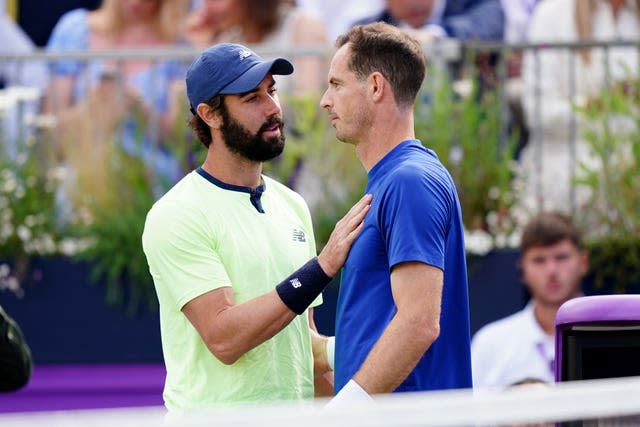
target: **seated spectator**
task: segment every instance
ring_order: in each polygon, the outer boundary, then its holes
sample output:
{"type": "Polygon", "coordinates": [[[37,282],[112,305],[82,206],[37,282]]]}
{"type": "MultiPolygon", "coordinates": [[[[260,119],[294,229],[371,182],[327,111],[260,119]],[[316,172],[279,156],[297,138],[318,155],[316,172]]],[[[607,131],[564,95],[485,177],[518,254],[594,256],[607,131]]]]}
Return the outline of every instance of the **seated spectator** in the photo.
{"type": "MultiPolygon", "coordinates": [[[[522,77],[521,79],[523,50],[514,50],[505,55],[507,70],[504,86],[510,111],[509,126],[510,132],[518,137],[518,144],[517,157],[528,141],[528,130],[524,116],[522,104],[522,77]]],[[[509,45],[526,43],[530,19],[536,6],[540,0],[501,0],[502,5],[505,16],[505,26],[504,41],[509,45]]]]}
{"type": "MultiPolygon", "coordinates": [[[[294,94],[317,93],[325,87],[327,58],[317,55],[292,56],[290,48],[323,48],[329,51],[330,45],[326,31],[321,20],[284,0],[203,0],[201,7],[193,12],[188,21],[186,37],[192,44],[204,47],[215,43],[228,42],[253,45],[258,44],[271,47],[281,52],[285,51],[292,57],[296,72],[292,80],[294,94]]],[[[288,88],[279,86],[280,92],[287,92],[288,88]]]]}
{"type": "Polygon", "coordinates": [[[364,18],[380,12],[384,7],[384,0],[351,0],[347,1],[341,0],[297,0],[296,4],[302,9],[318,16],[322,19],[331,41],[335,40],[339,35],[348,31],[355,22],[364,18]]]}
{"type": "MultiPolygon", "coordinates": [[[[46,69],[43,64],[38,61],[27,60],[3,60],[0,64],[0,89],[3,93],[3,110],[0,116],[0,146],[4,145],[4,152],[0,152],[0,154],[15,160],[20,142],[19,139],[27,136],[26,130],[23,126],[28,115],[33,115],[37,112],[44,87],[46,83],[46,69]]],[[[0,54],[20,54],[33,52],[35,47],[32,41],[18,25],[5,13],[4,8],[0,8],[0,38],[3,42],[0,46],[0,54]]]]}
{"type": "MultiPolygon", "coordinates": [[[[536,7],[530,22],[529,41],[545,48],[538,50],[528,50],[524,56],[523,69],[523,104],[530,135],[529,141],[522,153],[516,182],[525,210],[530,212],[552,209],[568,212],[581,212],[590,202],[590,191],[583,186],[572,188],[572,179],[578,170],[578,164],[583,163],[592,169],[598,166],[583,135],[589,124],[576,114],[575,107],[595,102],[604,89],[614,87],[627,79],[638,77],[639,51],[634,47],[593,48],[580,50],[556,49],[549,44],[586,41],[640,40],[640,2],[619,0],[545,0],[536,7]]],[[[590,227],[594,224],[586,218],[581,218],[590,227]]]]}
{"type": "Polygon", "coordinates": [[[500,0],[385,0],[386,8],[380,13],[357,22],[354,24],[364,24],[372,22],[381,21],[400,27],[416,30],[413,34],[422,42],[428,42],[441,38],[455,38],[461,40],[502,40],[504,29],[504,17],[500,0]]]}
{"type": "MultiPolygon", "coordinates": [[[[158,178],[172,183],[180,177],[179,165],[169,146],[163,145],[161,139],[177,116],[177,88],[181,87],[184,70],[177,62],[130,59],[122,60],[92,59],[88,61],[78,60],[61,60],[53,62],[50,69],[51,76],[45,100],[44,111],[56,115],[59,149],[63,160],[72,164],[72,173],[80,175],[87,173],[95,176],[78,176],[76,180],[86,183],[101,180],[94,175],[100,166],[100,160],[95,158],[96,152],[105,147],[104,140],[115,140],[130,154],[139,156],[149,163],[158,178]]],[[[186,11],[186,3],[181,0],[105,0],[97,10],[76,9],[64,14],[57,23],[45,48],[52,52],[113,50],[123,48],[154,48],[178,44],[181,27],[181,18],[186,11]]]]}
{"type": "MultiPolygon", "coordinates": [[[[353,23],[356,25],[382,21],[404,29],[424,45],[428,45],[442,39],[455,39],[463,41],[474,40],[502,40],[504,29],[504,16],[500,0],[385,0],[385,9],[380,13],[353,23]]],[[[486,88],[493,87],[496,81],[496,67],[498,56],[495,52],[483,51],[474,53],[473,61],[469,63],[462,57],[457,60],[441,65],[447,65],[444,70],[456,83],[456,91],[463,96],[468,96],[473,85],[471,81],[477,79],[479,86],[478,96],[482,95],[486,88]],[[471,74],[464,66],[469,64],[473,65],[471,74]]]]}
{"type": "Polygon", "coordinates": [[[485,325],[474,335],[471,346],[472,366],[474,387],[506,387],[526,380],[531,381],[554,382],[555,344],[554,338],[555,316],[560,306],[568,300],[581,295],[581,282],[588,269],[588,254],[582,249],[581,236],[568,216],[557,212],[543,212],[532,219],[524,229],[521,241],[519,267],[522,280],[532,297],[524,309],[507,317],[485,325]]]}

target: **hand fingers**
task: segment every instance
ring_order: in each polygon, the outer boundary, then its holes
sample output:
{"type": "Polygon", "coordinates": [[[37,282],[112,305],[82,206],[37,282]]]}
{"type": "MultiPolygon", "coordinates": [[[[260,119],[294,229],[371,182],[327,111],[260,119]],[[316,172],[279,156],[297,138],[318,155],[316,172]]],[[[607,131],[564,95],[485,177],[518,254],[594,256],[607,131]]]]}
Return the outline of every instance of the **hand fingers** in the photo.
{"type": "Polygon", "coordinates": [[[348,233],[361,223],[368,212],[370,208],[370,204],[372,199],[372,196],[368,194],[359,200],[339,222],[336,226],[336,230],[346,226],[347,230],[346,233],[348,233]]]}
{"type": "Polygon", "coordinates": [[[365,194],[357,203],[352,206],[345,216],[345,217],[348,216],[354,212],[361,210],[364,206],[370,205],[373,196],[370,194],[365,194]]]}
{"type": "Polygon", "coordinates": [[[346,235],[345,239],[349,246],[349,248],[355,239],[360,233],[364,227],[364,221],[360,221],[356,227],[350,232],[346,235]]]}

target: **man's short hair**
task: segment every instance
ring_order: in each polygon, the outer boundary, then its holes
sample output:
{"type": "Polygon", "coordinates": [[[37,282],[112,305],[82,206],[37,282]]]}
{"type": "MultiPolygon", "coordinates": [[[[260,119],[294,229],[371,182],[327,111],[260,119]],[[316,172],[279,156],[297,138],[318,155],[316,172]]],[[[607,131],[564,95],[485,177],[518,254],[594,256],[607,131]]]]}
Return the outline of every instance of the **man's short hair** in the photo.
{"type": "Polygon", "coordinates": [[[520,249],[522,254],[532,247],[549,246],[560,242],[564,240],[569,240],[578,248],[582,249],[582,240],[580,232],[573,223],[571,217],[560,212],[552,211],[547,212],[542,212],[533,217],[525,227],[522,235],[520,249]]]}
{"type": "Polygon", "coordinates": [[[363,80],[373,72],[379,72],[390,82],[397,105],[404,107],[412,106],[422,85],[426,72],[426,57],[423,49],[419,42],[397,27],[381,22],[357,26],[337,38],[335,46],[339,48],[348,43],[352,53],[347,67],[356,75],[359,80],[363,80]]]}

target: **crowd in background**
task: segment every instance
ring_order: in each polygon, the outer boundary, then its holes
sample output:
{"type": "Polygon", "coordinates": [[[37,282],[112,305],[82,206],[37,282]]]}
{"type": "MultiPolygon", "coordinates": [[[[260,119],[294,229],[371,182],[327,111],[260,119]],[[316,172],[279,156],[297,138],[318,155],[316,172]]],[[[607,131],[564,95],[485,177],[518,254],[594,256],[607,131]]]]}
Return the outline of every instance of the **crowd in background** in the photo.
{"type": "MultiPolygon", "coordinates": [[[[234,42],[272,47],[283,53],[298,48],[309,50],[309,55],[295,55],[296,76],[279,89],[298,94],[316,94],[324,90],[328,53],[337,35],[356,24],[383,21],[404,28],[426,45],[447,39],[546,44],[555,42],[636,40],[640,39],[638,2],[630,0],[377,0],[373,1],[259,0],[90,0],[58,3],[57,19],[46,35],[42,34],[48,25],[40,13],[36,16],[27,13],[28,1],[2,3],[1,31],[4,53],[25,52],[41,47],[50,52],[138,48],[205,47],[218,42],[234,42]],[[25,10],[12,20],[7,11],[25,10]],[[552,20],[562,25],[549,25],[552,20]]],[[[41,95],[36,108],[57,118],[57,140],[104,138],[119,120],[124,120],[121,143],[128,152],[138,152],[166,181],[175,182],[183,172],[162,137],[181,114],[184,97],[183,78],[186,64],[173,61],[151,61],[63,60],[48,65],[27,63],[20,66],[7,60],[0,68],[0,87],[34,87],[41,95]],[[143,130],[129,118],[137,111],[147,115],[149,123],[143,130]],[[84,120],[88,111],[91,117],[104,117],[100,122],[84,120]],[[142,144],[133,138],[143,132],[142,144]]],[[[591,104],[605,85],[617,81],[622,86],[637,74],[637,49],[628,48],[580,50],[574,65],[570,50],[520,50],[504,54],[508,72],[503,82],[510,101],[510,122],[519,132],[522,151],[516,184],[526,210],[543,208],[569,210],[568,200],[575,198],[570,211],[587,203],[588,194],[570,194],[571,178],[579,161],[590,162],[584,142],[570,135],[576,105],[591,104]]],[[[57,148],[59,158],[75,164],[86,155],[86,147],[61,143],[57,148]]],[[[492,54],[478,60],[480,71],[489,69],[490,76],[483,78],[485,83],[495,80],[498,59],[492,54]]],[[[18,131],[10,115],[4,119],[9,138],[18,131]]],[[[74,174],[89,173],[75,168],[74,174]]]]}

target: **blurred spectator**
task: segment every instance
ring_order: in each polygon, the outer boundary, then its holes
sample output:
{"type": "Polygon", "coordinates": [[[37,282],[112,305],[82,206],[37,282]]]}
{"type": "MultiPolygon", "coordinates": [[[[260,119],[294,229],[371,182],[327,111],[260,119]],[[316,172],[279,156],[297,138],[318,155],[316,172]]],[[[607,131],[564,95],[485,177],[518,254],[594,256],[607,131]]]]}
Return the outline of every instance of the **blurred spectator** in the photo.
{"type": "MultiPolygon", "coordinates": [[[[192,13],[188,20],[187,31],[187,38],[192,44],[203,47],[222,42],[228,42],[253,45],[258,44],[276,49],[280,52],[291,52],[291,48],[321,48],[329,50],[330,46],[327,33],[321,20],[284,0],[202,0],[202,5],[192,13]]],[[[294,78],[289,80],[293,83],[293,92],[298,93],[318,92],[325,87],[327,59],[317,54],[308,56],[294,56],[289,53],[296,70],[294,78]]],[[[286,92],[288,88],[280,86],[280,92],[286,92]]]]}
{"type": "MultiPolygon", "coordinates": [[[[0,141],[4,142],[6,154],[11,158],[15,157],[20,138],[25,136],[24,121],[27,116],[35,114],[39,106],[39,102],[46,80],[46,70],[43,64],[32,60],[24,61],[3,60],[0,64],[0,89],[2,93],[2,105],[0,113],[0,141]]],[[[7,16],[4,10],[4,2],[0,11],[0,38],[3,42],[0,46],[0,54],[30,53],[35,49],[31,40],[13,20],[7,16]]]]}
{"type": "Polygon", "coordinates": [[[355,22],[382,11],[385,5],[383,0],[351,0],[347,1],[341,0],[297,0],[297,5],[304,10],[314,13],[322,19],[329,36],[330,41],[334,41],[339,35],[350,29],[355,22]]]}
{"type": "Polygon", "coordinates": [[[588,253],[582,249],[582,237],[568,216],[557,212],[543,212],[534,217],[524,229],[521,241],[519,266],[521,278],[531,295],[530,301],[523,310],[484,326],[473,337],[471,348],[474,387],[506,387],[525,380],[535,380],[545,382],[555,382],[554,362],[555,349],[554,330],[556,312],[564,302],[580,295],[582,280],[588,269],[588,253]]]}
{"type": "MultiPolygon", "coordinates": [[[[357,22],[355,24],[364,24],[378,21],[382,21],[404,29],[423,44],[428,45],[440,39],[451,38],[463,41],[474,40],[488,41],[495,40],[502,40],[504,29],[504,16],[500,0],[385,0],[385,9],[380,13],[357,22]]],[[[498,54],[486,51],[476,51],[471,62],[467,63],[465,54],[458,60],[447,64],[448,72],[453,80],[458,80],[460,84],[456,84],[456,88],[464,88],[458,92],[464,96],[468,95],[471,84],[470,79],[477,79],[479,86],[478,96],[481,96],[485,89],[495,85],[498,54]],[[468,73],[464,65],[473,65],[472,72],[468,73]]]]}
{"type": "Polygon", "coordinates": [[[448,37],[463,40],[502,40],[504,31],[504,17],[500,0],[385,0],[386,8],[380,13],[360,21],[355,24],[361,24],[379,21],[383,21],[399,27],[415,30],[419,30],[413,35],[423,42],[428,42],[435,39],[448,37]]]}
{"type": "MultiPolygon", "coordinates": [[[[511,135],[515,133],[518,138],[518,144],[517,157],[528,141],[528,128],[525,121],[522,103],[522,81],[521,77],[523,50],[516,50],[508,53],[505,57],[507,68],[505,87],[510,114],[509,126],[511,135]]],[[[502,5],[505,16],[505,26],[504,41],[508,44],[526,43],[529,24],[534,9],[540,0],[501,0],[502,5]]]]}
{"type": "Polygon", "coordinates": [[[519,43],[526,42],[529,24],[534,9],[540,0],[501,0],[501,4],[505,15],[505,23],[504,40],[508,43],[519,43]]]}
{"type": "MultiPolygon", "coordinates": [[[[101,178],[95,175],[101,160],[95,158],[104,141],[115,140],[128,153],[139,156],[150,163],[159,178],[172,182],[180,177],[179,165],[169,146],[162,144],[161,138],[170,128],[178,114],[177,98],[184,74],[182,65],[173,61],[135,59],[119,60],[93,59],[88,61],[78,60],[59,60],[52,63],[50,80],[45,100],[45,111],[54,114],[57,119],[57,140],[62,160],[71,164],[71,172],[80,175],[78,182],[100,182],[101,178]]],[[[76,9],[63,15],[55,27],[46,48],[49,52],[115,50],[121,48],[154,48],[178,44],[187,5],[183,0],[105,0],[97,10],[76,9]]]]}
{"type": "Polygon", "coordinates": [[[31,377],[32,369],[32,357],[30,349],[17,323],[0,307],[0,392],[13,391],[18,389],[26,385],[31,377]]]}
{"type": "MultiPolygon", "coordinates": [[[[530,22],[529,41],[545,47],[539,50],[530,50],[524,55],[523,70],[523,105],[530,133],[530,139],[521,156],[517,184],[525,210],[534,212],[541,209],[557,209],[569,211],[572,207],[571,179],[581,161],[591,168],[597,167],[582,134],[587,123],[575,114],[575,105],[586,105],[595,101],[604,89],[638,75],[638,50],[634,47],[615,47],[606,51],[602,48],[583,49],[579,51],[555,48],[545,45],[556,42],[640,40],[640,1],[610,0],[546,0],[537,4],[530,22]],[[575,140],[572,142],[572,122],[575,118],[576,124],[575,140]]],[[[588,202],[590,193],[585,187],[575,188],[575,208],[582,210],[588,202]]]]}

